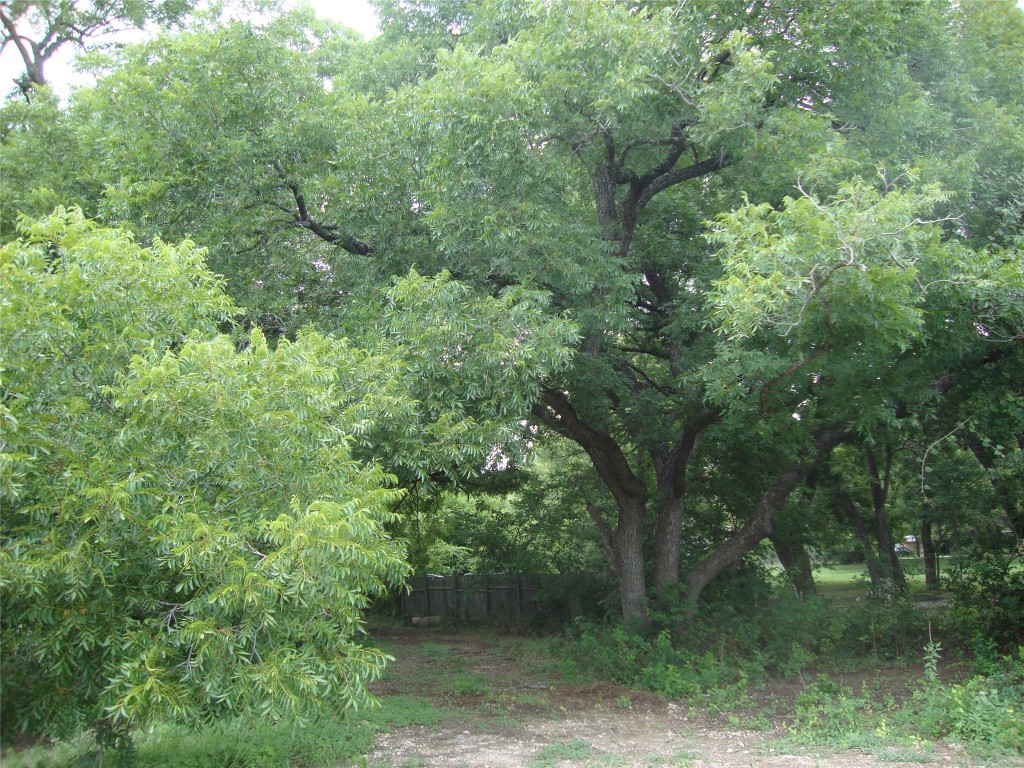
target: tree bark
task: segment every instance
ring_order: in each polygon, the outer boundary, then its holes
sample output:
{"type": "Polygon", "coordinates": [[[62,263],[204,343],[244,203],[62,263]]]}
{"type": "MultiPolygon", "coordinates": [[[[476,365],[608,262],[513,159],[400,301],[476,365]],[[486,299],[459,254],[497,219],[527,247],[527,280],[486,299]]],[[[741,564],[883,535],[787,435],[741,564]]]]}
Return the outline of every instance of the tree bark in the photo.
{"type": "Polygon", "coordinates": [[[939,578],[937,553],[934,541],[932,535],[932,524],[930,520],[926,519],[922,521],[921,530],[921,543],[924,566],[925,580],[926,588],[936,590],[939,588],[939,578]]]}
{"type": "Polygon", "coordinates": [[[652,587],[657,590],[678,583],[680,578],[680,554],[687,485],[687,469],[704,431],[721,417],[722,409],[716,408],[700,414],[686,423],[679,441],[671,451],[664,447],[651,451],[657,486],[657,520],[653,554],[652,587]]]}
{"type": "Polygon", "coordinates": [[[655,537],[653,546],[652,585],[653,589],[660,589],[679,582],[680,554],[685,506],[685,487],[681,494],[674,489],[674,473],[670,470],[659,470],[656,462],[655,469],[657,484],[657,517],[655,537]]]}
{"type": "Polygon", "coordinates": [[[644,626],[648,625],[646,582],[644,570],[643,541],[643,533],[645,514],[645,505],[642,499],[633,499],[619,506],[619,521],[613,535],[615,554],[615,569],[619,580],[620,602],[623,619],[628,623],[634,623],[644,626]]]}
{"type": "Polygon", "coordinates": [[[867,526],[856,504],[846,491],[839,490],[836,497],[840,507],[854,531],[855,535],[860,543],[863,551],[871,585],[874,588],[878,588],[881,584],[883,577],[876,549],[876,544],[872,542],[867,526]]]}
{"type": "Polygon", "coordinates": [[[875,523],[875,529],[879,552],[879,559],[884,577],[891,580],[898,589],[903,590],[907,588],[907,582],[892,539],[890,529],[886,506],[889,491],[893,452],[890,448],[886,450],[884,477],[881,473],[873,452],[865,447],[864,453],[865,463],[870,479],[870,486],[875,523]]]}
{"type": "Polygon", "coordinates": [[[690,611],[695,610],[696,603],[703,591],[711,581],[749,552],[772,533],[772,518],[780,510],[792,491],[810,475],[835,446],[851,438],[852,434],[845,425],[830,428],[816,440],[814,452],[808,460],[795,462],[780,473],[759,499],[746,523],[731,537],[716,548],[711,554],[687,575],[687,596],[690,611]]]}
{"type": "Polygon", "coordinates": [[[552,429],[577,443],[587,454],[598,475],[616,503],[619,521],[608,537],[606,525],[603,538],[610,541],[613,551],[613,566],[620,583],[620,599],[624,621],[645,625],[649,623],[646,602],[646,583],[644,574],[643,533],[648,495],[646,483],[634,474],[625,455],[616,441],[605,432],[596,429],[580,419],[565,393],[552,389],[544,389],[541,402],[533,407],[533,415],[552,429]]]}

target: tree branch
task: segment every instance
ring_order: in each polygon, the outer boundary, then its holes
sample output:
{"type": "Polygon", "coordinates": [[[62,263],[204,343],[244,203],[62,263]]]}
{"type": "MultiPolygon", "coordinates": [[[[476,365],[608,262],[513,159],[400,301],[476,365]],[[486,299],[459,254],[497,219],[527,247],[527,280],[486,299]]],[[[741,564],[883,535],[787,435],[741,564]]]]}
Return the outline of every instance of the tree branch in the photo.
{"type": "Polygon", "coordinates": [[[634,474],[618,443],[608,434],[595,429],[580,419],[565,394],[546,387],[542,393],[541,402],[534,405],[532,411],[535,417],[552,429],[577,443],[587,454],[599,475],[616,500],[626,500],[647,499],[646,483],[634,474]]]}
{"type": "Polygon", "coordinates": [[[764,384],[761,389],[759,398],[760,404],[760,411],[763,416],[767,413],[767,398],[770,391],[776,386],[789,376],[804,366],[812,362],[830,350],[830,345],[826,343],[821,347],[805,357],[791,365],[781,373],[764,384]]]}
{"type": "Polygon", "coordinates": [[[643,210],[653,197],[660,192],[691,179],[698,178],[726,167],[731,161],[728,155],[723,154],[716,158],[710,158],[693,164],[684,168],[664,173],[654,179],[644,188],[637,201],[637,213],[643,210]]]}
{"type": "Polygon", "coordinates": [[[305,229],[325,241],[338,246],[350,253],[362,256],[372,253],[374,249],[366,243],[350,235],[340,233],[335,225],[325,225],[318,222],[309,215],[305,199],[297,185],[288,182],[287,187],[292,193],[296,203],[297,213],[290,224],[305,229]]]}

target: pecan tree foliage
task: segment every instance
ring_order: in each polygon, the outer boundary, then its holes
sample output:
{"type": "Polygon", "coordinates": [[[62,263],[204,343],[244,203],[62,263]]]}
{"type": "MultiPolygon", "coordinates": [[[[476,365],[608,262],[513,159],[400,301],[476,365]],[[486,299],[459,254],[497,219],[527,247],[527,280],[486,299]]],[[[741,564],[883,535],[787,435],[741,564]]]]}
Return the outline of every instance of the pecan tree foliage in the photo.
{"type": "Polygon", "coordinates": [[[18,90],[28,99],[32,89],[48,85],[44,65],[62,48],[72,46],[83,49],[90,43],[122,30],[133,28],[141,29],[149,22],[168,24],[180,21],[192,10],[196,2],[187,0],[101,0],[92,3],[79,0],[45,0],[38,2],[12,0],[0,6],[0,51],[9,46],[17,51],[24,67],[24,74],[15,80],[18,90]]]}
{"type": "Polygon", "coordinates": [[[0,325],[0,548],[3,715],[9,738],[23,728],[33,735],[66,735],[94,728],[103,747],[121,744],[135,727],[156,721],[208,722],[248,713],[303,722],[327,707],[352,710],[372,703],[366,686],[384,669],[385,655],[361,642],[364,611],[372,598],[402,585],[407,571],[405,544],[391,533],[405,478],[474,471],[517,426],[544,376],[569,360],[572,327],[550,319],[528,293],[512,291],[499,298],[475,297],[450,279],[408,275],[386,291],[376,332],[364,332],[362,344],[309,329],[271,344],[261,331],[226,334],[238,312],[194,243],[139,245],[127,232],[90,223],[78,210],[60,210],[39,221],[22,219],[19,238],[0,248],[0,277],[5,285],[0,325]],[[454,386],[444,360],[456,361],[464,374],[454,386]]]}
{"type": "Polygon", "coordinates": [[[11,167],[19,184],[1,203],[8,218],[14,207],[71,194],[88,209],[146,236],[192,236],[210,245],[210,263],[267,332],[287,336],[305,322],[356,331],[371,321],[390,274],[447,272],[484,295],[520,285],[548,293],[551,312],[570,312],[581,333],[572,369],[543,381],[533,423],[577,443],[605,490],[586,504],[620,579],[623,615],[644,622],[648,589],[679,589],[693,601],[713,578],[771,533],[772,518],[840,441],[868,439],[903,418],[920,418],[943,393],[942,377],[991,356],[1020,355],[1020,237],[1024,197],[1021,82],[986,62],[1024,63],[1024,15],[1012,3],[770,2],[537,3],[520,0],[440,3],[380,2],[381,35],[368,43],[307,13],[168,36],[120,52],[94,90],[78,91],[66,113],[9,107],[5,142],[22,158],[41,142],[67,141],[87,158],[74,178],[11,167]],[[695,531],[687,505],[688,473],[725,468],[735,439],[760,447],[749,472],[739,467],[726,535],[701,557],[681,559],[682,542],[695,531]]]}

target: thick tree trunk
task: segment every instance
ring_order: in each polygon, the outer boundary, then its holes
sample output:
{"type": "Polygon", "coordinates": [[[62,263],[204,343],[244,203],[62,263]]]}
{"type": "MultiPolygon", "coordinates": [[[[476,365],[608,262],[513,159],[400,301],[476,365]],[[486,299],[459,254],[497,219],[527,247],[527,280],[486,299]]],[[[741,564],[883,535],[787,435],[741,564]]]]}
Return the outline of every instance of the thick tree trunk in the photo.
{"type": "Polygon", "coordinates": [[[837,500],[847,520],[850,524],[862,548],[872,588],[878,588],[881,584],[883,577],[876,550],[876,544],[872,542],[867,526],[859,510],[849,494],[840,489],[837,494],[837,500]]]}
{"type": "Polygon", "coordinates": [[[890,529],[886,506],[889,489],[893,453],[891,449],[886,450],[884,475],[880,472],[876,459],[870,449],[864,449],[865,464],[869,474],[876,533],[879,551],[879,559],[884,577],[890,580],[899,590],[904,590],[907,585],[906,578],[896,552],[890,529]]]}
{"type": "Polygon", "coordinates": [[[921,543],[924,566],[925,580],[926,588],[937,590],[939,587],[939,577],[937,552],[932,535],[932,522],[926,519],[922,521],[921,532],[921,543]]]}
{"type": "Polygon", "coordinates": [[[587,454],[598,475],[615,501],[618,512],[618,522],[611,530],[592,509],[591,514],[602,533],[602,541],[611,545],[613,566],[619,580],[621,605],[625,621],[648,625],[646,585],[644,573],[643,534],[648,494],[645,482],[633,473],[627,458],[615,440],[605,432],[596,429],[580,419],[568,398],[563,392],[549,389],[542,392],[542,402],[534,406],[533,412],[535,416],[554,430],[576,442],[587,454]]]}
{"type": "Polygon", "coordinates": [[[653,547],[652,584],[653,589],[660,589],[679,582],[680,554],[685,504],[684,496],[675,496],[659,482],[658,488],[656,533],[653,547]]]}
{"type": "Polygon", "coordinates": [[[680,582],[680,552],[684,518],[688,466],[705,430],[720,419],[723,409],[715,408],[699,414],[688,421],[677,444],[671,450],[663,446],[651,452],[657,487],[657,520],[653,554],[652,585],[656,590],[680,582]]]}
{"type": "Polygon", "coordinates": [[[615,569],[619,579],[620,602],[623,619],[628,623],[633,622],[644,626],[648,625],[646,583],[644,569],[643,542],[643,533],[645,513],[645,505],[642,500],[634,499],[619,507],[619,522],[613,534],[615,553],[615,569]]]}
{"type": "Polygon", "coordinates": [[[703,561],[687,575],[687,597],[690,612],[695,610],[696,603],[705,588],[719,575],[753,549],[772,532],[772,518],[780,510],[792,491],[811,474],[836,445],[849,439],[852,433],[844,426],[838,426],[827,431],[816,440],[814,453],[808,461],[796,462],[780,473],[756,504],[752,513],[746,522],[735,534],[720,545],[703,561]]]}

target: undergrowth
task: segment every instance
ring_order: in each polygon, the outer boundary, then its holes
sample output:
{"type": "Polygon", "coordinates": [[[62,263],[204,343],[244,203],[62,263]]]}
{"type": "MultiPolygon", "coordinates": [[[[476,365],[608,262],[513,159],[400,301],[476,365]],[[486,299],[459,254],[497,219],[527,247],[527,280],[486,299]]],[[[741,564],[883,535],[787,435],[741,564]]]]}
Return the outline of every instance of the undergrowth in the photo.
{"type": "MultiPolygon", "coordinates": [[[[715,715],[753,709],[752,690],[763,688],[772,677],[798,678],[804,686],[789,710],[772,712],[785,721],[789,743],[859,749],[879,754],[927,755],[933,738],[959,742],[973,752],[994,759],[1019,759],[1024,753],[1024,648],[1012,648],[1008,654],[955,612],[945,625],[942,612],[921,610],[897,594],[884,599],[836,602],[813,597],[803,600],[763,578],[763,573],[749,572],[723,582],[691,616],[677,595],[662,594],[655,600],[649,629],[581,622],[574,627],[572,641],[581,674],[655,692],[667,699],[684,700],[715,715]],[[825,671],[909,668],[921,664],[924,648],[924,672],[898,700],[885,687],[856,690],[832,679],[825,671]],[[959,659],[973,661],[966,681],[948,684],[939,678],[940,644],[932,641],[933,622],[938,622],[959,659]]],[[[750,712],[755,721],[764,714],[750,712]]]]}
{"type": "MultiPolygon", "coordinates": [[[[324,718],[306,727],[298,727],[286,723],[264,725],[248,720],[236,720],[214,728],[194,729],[178,726],[163,726],[135,738],[132,768],[330,768],[358,763],[371,748],[375,733],[413,725],[435,725],[449,715],[428,700],[416,697],[388,697],[380,708],[341,719],[324,718]]],[[[91,740],[84,737],[76,742],[33,747],[22,751],[5,752],[2,761],[4,768],[77,768],[98,765],[91,740]]],[[[108,756],[103,765],[118,766],[118,759],[108,756]]]]}

